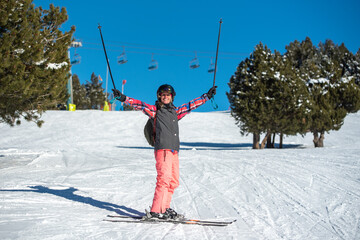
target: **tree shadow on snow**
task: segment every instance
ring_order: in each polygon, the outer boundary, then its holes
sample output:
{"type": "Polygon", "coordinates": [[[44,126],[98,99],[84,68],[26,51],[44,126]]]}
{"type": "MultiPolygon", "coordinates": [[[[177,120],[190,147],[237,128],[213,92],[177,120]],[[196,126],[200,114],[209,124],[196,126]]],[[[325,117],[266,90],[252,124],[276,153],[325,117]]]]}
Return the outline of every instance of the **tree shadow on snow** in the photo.
{"type": "MultiPolygon", "coordinates": [[[[237,144],[231,143],[221,143],[201,142],[181,142],[181,145],[193,148],[196,148],[196,150],[245,150],[252,149],[252,143],[241,143],[237,144]]],[[[283,144],[283,149],[294,148],[305,148],[305,146],[301,144],[283,144]]],[[[279,148],[279,144],[275,144],[275,148],[279,148]]],[[[186,149],[189,150],[189,148],[186,149]]]]}
{"type": "Polygon", "coordinates": [[[181,146],[184,146],[192,148],[196,148],[196,150],[241,150],[248,149],[252,147],[252,144],[248,143],[237,143],[239,144],[233,143],[222,143],[202,142],[181,142],[181,146]]]}
{"type": "Polygon", "coordinates": [[[43,186],[29,186],[31,189],[26,189],[0,190],[0,191],[15,192],[28,192],[43,193],[50,194],[61,197],[73,201],[83,203],[99,208],[114,212],[121,215],[132,216],[136,215],[138,216],[142,216],[145,214],[134,209],[119,205],[114,204],[107,202],[97,200],[90,197],[85,197],[74,193],[79,190],[73,187],[65,189],[59,190],[55,189],[51,189],[47,187],[43,186]]]}
{"type": "Polygon", "coordinates": [[[152,150],[155,148],[151,147],[147,147],[135,146],[116,146],[117,148],[132,149],[148,150],[152,150]]]}
{"type": "MultiPolygon", "coordinates": [[[[197,150],[245,150],[252,149],[252,143],[223,143],[203,142],[181,142],[180,145],[180,150],[193,150],[194,148],[197,150]]],[[[118,148],[128,149],[149,150],[153,150],[153,147],[131,146],[115,146],[118,148]]],[[[283,144],[283,149],[296,148],[305,148],[305,146],[301,144],[283,144]]],[[[275,144],[275,149],[279,148],[279,144],[275,144]]]]}
{"type": "MultiPolygon", "coordinates": [[[[222,143],[218,143],[198,142],[181,142],[180,145],[180,150],[191,150],[196,147],[196,150],[243,150],[252,147],[252,144],[246,144],[248,143],[240,144],[222,143]]],[[[152,150],[155,148],[151,147],[133,146],[117,146],[117,148],[129,149],[148,150],[152,150]]]]}

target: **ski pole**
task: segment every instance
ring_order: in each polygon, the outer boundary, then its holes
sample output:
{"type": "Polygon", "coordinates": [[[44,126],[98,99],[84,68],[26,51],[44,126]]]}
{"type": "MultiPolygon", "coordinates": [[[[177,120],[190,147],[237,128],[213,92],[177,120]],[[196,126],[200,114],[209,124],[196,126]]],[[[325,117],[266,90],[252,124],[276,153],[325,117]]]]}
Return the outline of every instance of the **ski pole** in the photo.
{"type": "Polygon", "coordinates": [[[215,86],[215,82],[217,69],[217,65],[218,55],[219,45],[220,39],[221,29],[222,19],[220,19],[219,31],[218,36],[217,47],[216,52],[215,67],[214,72],[213,87],[215,86]]]}
{"type": "MultiPolygon", "coordinates": [[[[221,30],[222,19],[220,19],[219,24],[220,22],[219,27],[219,29],[217,45],[216,53],[215,66],[214,72],[213,87],[215,87],[215,83],[217,68],[218,53],[219,47],[220,38],[221,30]]],[[[211,99],[211,101],[212,105],[215,110],[219,107],[218,106],[215,101],[214,96],[211,99]]]]}
{"type": "Polygon", "coordinates": [[[107,64],[111,78],[114,88],[115,90],[116,88],[113,78],[109,62],[107,55],[107,54],[103,38],[101,30],[101,27],[99,23],[98,30],[99,28],[101,38],[104,51],[107,63],[107,64]]]}

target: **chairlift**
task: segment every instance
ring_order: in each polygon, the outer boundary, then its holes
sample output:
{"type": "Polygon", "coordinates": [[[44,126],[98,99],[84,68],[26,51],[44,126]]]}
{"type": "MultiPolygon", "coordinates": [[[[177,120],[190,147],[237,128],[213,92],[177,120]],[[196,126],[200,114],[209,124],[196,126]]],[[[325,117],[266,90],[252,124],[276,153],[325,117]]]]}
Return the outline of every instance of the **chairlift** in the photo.
{"type": "Polygon", "coordinates": [[[215,71],[215,64],[213,62],[213,58],[211,58],[209,69],[208,68],[208,73],[211,73],[215,71]]]}
{"type": "Polygon", "coordinates": [[[200,67],[198,57],[197,59],[196,53],[195,51],[195,58],[191,60],[189,65],[191,69],[195,69],[199,67],[200,67]]]}
{"type": "Polygon", "coordinates": [[[78,54],[74,54],[74,56],[71,62],[71,65],[75,65],[80,63],[81,61],[81,56],[78,54]]]}
{"type": "Polygon", "coordinates": [[[149,65],[148,70],[150,71],[158,69],[158,63],[153,57],[154,54],[152,54],[152,59],[149,65]]]}
{"type": "Polygon", "coordinates": [[[76,49],[79,47],[82,47],[82,42],[80,41],[72,41],[71,43],[71,47],[75,48],[74,53],[73,59],[71,61],[71,65],[75,65],[80,63],[81,61],[81,57],[80,55],[76,53],[76,49]]]}
{"type": "Polygon", "coordinates": [[[80,41],[75,41],[71,42],[71,47],[77,48],[78,47],[82,47],[82,42],[80,41]]]}
{"type": "Polygon", "coordinates": [[[123,47],[123,51],[117,58],[118,65],[119,64],[126,64],[124,63],[128,62],[125,51],[125,47],[123,47]]]}

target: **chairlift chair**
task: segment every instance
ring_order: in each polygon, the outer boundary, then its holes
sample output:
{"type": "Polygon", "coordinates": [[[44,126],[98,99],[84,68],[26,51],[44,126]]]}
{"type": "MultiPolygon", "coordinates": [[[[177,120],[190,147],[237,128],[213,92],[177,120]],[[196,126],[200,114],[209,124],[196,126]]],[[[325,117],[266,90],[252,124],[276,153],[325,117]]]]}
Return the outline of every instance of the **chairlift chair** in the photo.
{"type": "Polygon", "coordinates": [[[74,54],[74,56],[71,62],[71,65],[75,65],[80,63],[81,61],[81,56],[78,54],[74,54]]]}
{"type": "Polygon", "coordinates": [[[80,40],[77,41],[72,41],[71,46],[71,47],[75,48],[74,53],[73,59],[71,61],[71,65],[75,65],[80,63],[81,61],[81,56],[75,52],[78,47],[82,47],[82,41],[80,40]]]}
{"type": "Polygon", "coordinates": [[[71,43],[71,47],[77,48],[78,47],[82,47],[82,41],[80,40],[78,41],[72,41],[71,43]]]}
{"type": "Polygon", "coordinates": [[[127,58],[126,57],[125,53],[120,54],[117,58],[118,65],[119,64],[124,64],[128,62],[127,58]]]}
{"type": "Polygon", "coordinates": [[[154,58],[153,60],[153,56],[152,54],[152,59],[149,65],[148,70],[150,71],[158,69],[158,63],[154,58]]]}
{"type": "Polygon", "coordinates": [[[213,73],[215,70],[215,65],[212,60],[214,58],[211,58],[210,67],[209,65],[208,73],[213,73]]]}
{"type": "Polygon", "coordinates": [[[189,65],[191,69],[195,69],[199,67],[200,67],[198,57],[197,59],[196,53],[195,51],[195,58],[191,60],[189,65]]]}
{"type": "Polygon", "coordinates": [[[128,62],[125,51],[125,47],[123,47],[123,51],[117,58],[118,65],[119,64],[126,64],[124,63],[128,62]]]}

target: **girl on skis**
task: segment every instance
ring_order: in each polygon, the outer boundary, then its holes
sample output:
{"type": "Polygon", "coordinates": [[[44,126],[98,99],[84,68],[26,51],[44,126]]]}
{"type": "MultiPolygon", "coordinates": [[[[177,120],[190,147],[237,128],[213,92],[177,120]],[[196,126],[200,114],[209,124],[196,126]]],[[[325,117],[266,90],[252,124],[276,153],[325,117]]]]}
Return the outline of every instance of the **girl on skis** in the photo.
{"type": "Polygon", "coordinates": [[[124,95],[118,89],[113,89],[114,96],[120,101],[132,106],[137,110],[141,110],[146,115],[150,118],[154,119],[155,133],[155,144],[154,142],[157,176],[157,181],[152,206],[149,214],[148,212],[146,218],[175,219],[183,218],[184,216],[177,213],[170,207],[171,199],[175,189],[179,186],[179,162],[178,155],[180,142],[179,139],[179,130],[178,121],[193,110],[200,106],[213,97],[216,93],[216,86],[212,87],[208,92],[193,100],[178,107],[173,106],[173,101],[176,94],[173,87],[167,84],[159,86],[157,93],[157,100],[153,106],[146,103],[124,95]]]}

